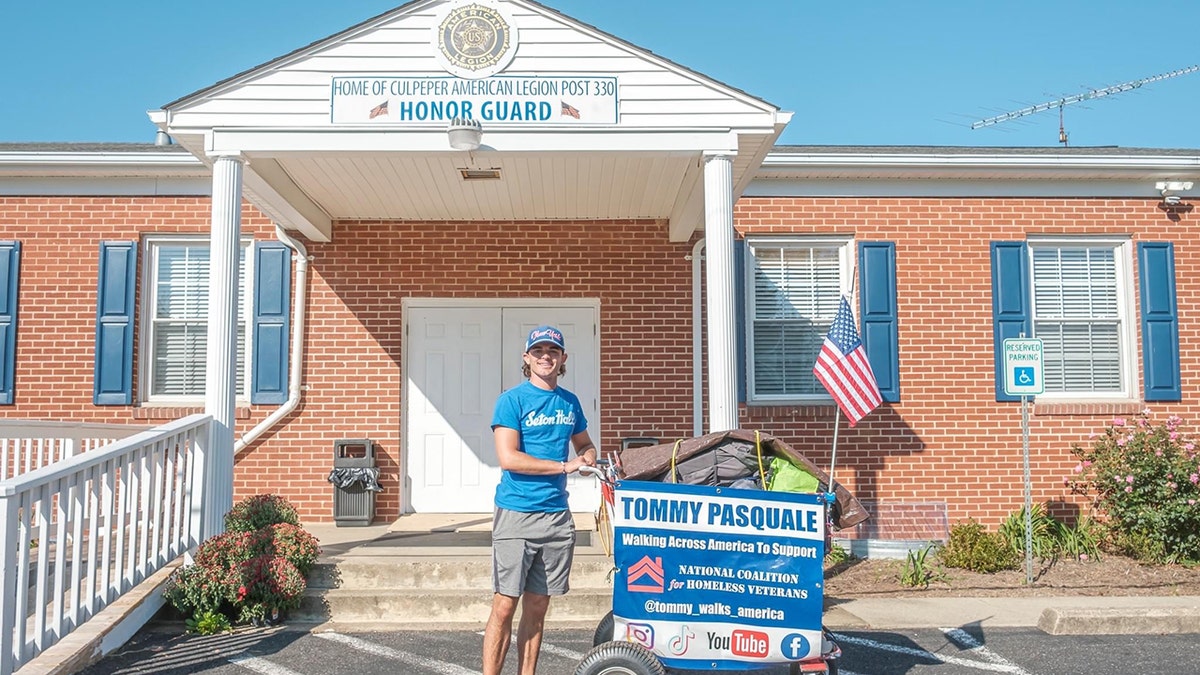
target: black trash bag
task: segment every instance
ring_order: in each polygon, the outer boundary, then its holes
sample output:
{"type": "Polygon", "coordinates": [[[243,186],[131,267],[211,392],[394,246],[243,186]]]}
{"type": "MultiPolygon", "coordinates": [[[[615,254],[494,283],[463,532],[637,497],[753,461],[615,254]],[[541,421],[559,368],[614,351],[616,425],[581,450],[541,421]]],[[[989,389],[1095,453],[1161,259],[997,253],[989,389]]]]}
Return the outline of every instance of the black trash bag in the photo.
{"type": "Polygon", "coordinates": [[[332,469],[328,477],[329,482],[342,489],[348,489],[361,483],[363,489],[374,492],[382,492],[382,487],[378,484],[379,469],[372,467],[340,467],[332,469]]]}

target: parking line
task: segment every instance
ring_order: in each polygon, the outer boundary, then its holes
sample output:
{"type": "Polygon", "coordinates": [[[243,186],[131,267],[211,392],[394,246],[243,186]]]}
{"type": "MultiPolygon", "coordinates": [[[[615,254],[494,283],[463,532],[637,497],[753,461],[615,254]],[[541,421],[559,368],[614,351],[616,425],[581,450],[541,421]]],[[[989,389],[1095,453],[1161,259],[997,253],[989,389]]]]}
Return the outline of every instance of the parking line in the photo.
{"type": "Polygon", "coordinates": [[[332,641],[342,643],[378,656],[383,656],[415,666],[427,669],[442,675],[480,675],[478,671],[474,671],[455,664],[425,657],[411,653],[393,649],[364,640],[350,636],[332,632],[313,633],[317,637],[332,641]]]}
{"type": "Polygon", "coordinates": [[[229,659],[229,662],[263,675],[300,675],[300,674],[285,667],[277,665],[264,659],[255,657],[240,657],[229,659]]]}
{"type": "MultiPolygon", "coordinates": [[[[547,643],[544,638],[541,647],[542,652],[553,654],[576,662],[580,661],[584,658],[585,654],[557,646],[547,643]]],[[[510,645],[516,645],[516,635],[511,636],[510,645]]],[[[476,635],[484,636],[484,631],[477,631],[476,635]]]]}
{"type": "Polygon", "coordinates": [[[836,633],[834,633],[835,640],[840,643],[852,644],[880,650],[928,659],[944,663],[982,670],[1009,673],[1016,675],[1029,675],[1018,666],[1010,664],[982,662],[950,656],[935,654],[925,650],[897,645],[836,633]]]}
{"type": "Polygon", "coordinates": [[[942,628],[943,633],[952,641],[961,647],[964,647],[988,661],[994,663],[1007,665],[1016,668],[1013,673],[1017,675],[1030,675],[1027,671],[997,654],[978,641],[971,635],[960,628],[942,628]]]}

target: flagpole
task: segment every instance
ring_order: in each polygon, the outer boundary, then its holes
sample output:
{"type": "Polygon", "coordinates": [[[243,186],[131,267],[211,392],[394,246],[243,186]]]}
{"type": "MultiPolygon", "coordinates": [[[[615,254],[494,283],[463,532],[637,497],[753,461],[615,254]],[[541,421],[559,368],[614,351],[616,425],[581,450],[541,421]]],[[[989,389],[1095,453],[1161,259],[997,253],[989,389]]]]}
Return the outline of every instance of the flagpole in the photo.
{"type": "Polygon", "coordinates": [[[834,474],[836,463],[838,432],[840,425],[840,407],[835,405],[835,423],[833,435],[833,442],[829,475],[829,481],[828,492],[834,492],[834,474]]]}

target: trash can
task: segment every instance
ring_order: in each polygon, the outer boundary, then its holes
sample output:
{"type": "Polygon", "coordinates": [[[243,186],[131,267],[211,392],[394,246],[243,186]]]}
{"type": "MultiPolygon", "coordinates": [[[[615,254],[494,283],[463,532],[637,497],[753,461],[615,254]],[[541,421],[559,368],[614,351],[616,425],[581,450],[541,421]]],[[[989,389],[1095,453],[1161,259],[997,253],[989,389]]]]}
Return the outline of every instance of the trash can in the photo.
{"type": "Polygon", "coordinates": [[[342,439],[334,442],[334,465],[328,479],[334,486],[333,512],[336,526],[370,526],[374,517],[375,493],[382,490],[378,483],[378,469],[375,464],[374,445],[370,439],[342,439]]]}

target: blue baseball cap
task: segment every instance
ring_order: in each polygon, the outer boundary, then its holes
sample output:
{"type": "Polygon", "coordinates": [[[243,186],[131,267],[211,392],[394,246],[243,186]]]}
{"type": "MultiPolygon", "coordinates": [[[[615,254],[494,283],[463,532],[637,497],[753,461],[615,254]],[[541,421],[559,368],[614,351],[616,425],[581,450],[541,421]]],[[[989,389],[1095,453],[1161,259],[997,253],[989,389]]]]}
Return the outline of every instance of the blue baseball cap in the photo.
{"type": "Polygon", "coordinates": [[[549,343],[554,345],[565,351],[565,345],[562,332],[552,326],[544,325],[531,330],[526,341],[525,351],[527,352],[535,345],[541,343],[549,343]]]}

